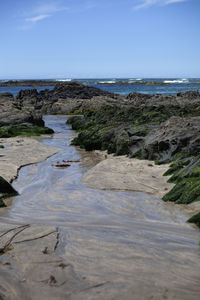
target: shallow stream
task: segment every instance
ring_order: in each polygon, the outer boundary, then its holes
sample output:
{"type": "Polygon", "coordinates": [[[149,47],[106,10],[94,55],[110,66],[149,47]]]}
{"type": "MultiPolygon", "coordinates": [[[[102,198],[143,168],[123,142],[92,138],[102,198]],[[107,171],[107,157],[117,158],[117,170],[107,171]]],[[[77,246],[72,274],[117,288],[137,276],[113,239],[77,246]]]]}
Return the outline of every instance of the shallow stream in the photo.
{"type": "MultiPolygon", "coordinates": [[[[20,170],[18,179],[13,185],[21,195],[14,198],[12,205],[0,218],[1,222],[13,224],[22,223],[41,224],[57,226],[60,233],[60,240],[57,250],[58,254],[67,262],[73,265],[74,272],[83,278],[105,283],[100,286],[102,296],[92,295],[86,299],[176,299],[200,299],[200,235],[198,230],[185,222],[187,218],[179,208],[148,195],[117,191],[103,191],[86,188],[80,180],[87,170],[98,162],[98,157],[93,153],[88,153],[70,145],[71,139],[76,135],[66,123],[66,116],[45,116],[46,126],[53,128],[55,132],[54,136],[42,139],[42,142],[48,145],[57,147],[61,149],[57,154],[40,163],[24,167],[20,170]],[[58,162],[64,161],[70,161],[70,167],[61,169],[53,166],[58,162]]],[[[76,295],[73,299],[79,299],[76,295]]]]}

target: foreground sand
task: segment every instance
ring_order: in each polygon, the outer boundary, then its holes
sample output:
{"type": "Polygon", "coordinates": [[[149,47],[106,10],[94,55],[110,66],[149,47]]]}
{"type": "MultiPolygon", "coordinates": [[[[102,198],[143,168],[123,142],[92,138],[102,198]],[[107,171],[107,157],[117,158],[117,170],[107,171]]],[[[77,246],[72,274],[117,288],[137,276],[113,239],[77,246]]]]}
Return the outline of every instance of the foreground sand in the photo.
{"type": "Polygon", "coordinates": [[[12,138],[0,138],[0,145],[2,145],[6,148],[0,149],[0,175],[8,181],[10,182],[16,178],[19,169],[23,166],[41,161],[58,152],[59,150],[58,148],[52,147],[47,146],[33,138],[27,138],[16,137],[12,138]]]}
{"type": "MultiPolygon", "coordinates": [[[[33,202],[28,202],[29,192],[24,196],[25,203],[31,210],[24,210],[24,219],[17,214],[13,216],[5,213],[2,216],[0,226],[0,249],[8,245],[4,254],[0,258],[0,294],[6,299],[34,300],[43,299],[99,300],[104,299],[130,300],[135,299],[185,299],[198,299],[199,284],[195,282],[199,272],[196,252],[200,250],[196,243],[199,235],[191,226],[175,222],[155,222],[144,218],[136,206],[124,197],[122,204],[116,203],[117,198],[113,195],[113,200],[109,194],[111,208],[102,212],[95,198],[99,191],[94,194],[85,188],[78,182],[79,190],[76,186],[76,180],[80,170],[76,172],[73,165],[66,169],[66,176],[53,177],[57,185],[52,191],[49,186],[42,197],[37,193],[38,185],[32,196],[33,202]],[[49,225],[44,222],[41,211],[53,212],[53,220],[56,215],[61,203],[68,199],[66,207],[61,205],[62,211],[55,220],[55,226],[50,213],[49,217],[49,225]],[[29,214],[34,208],[38,213],[39,219],[33,222],[29,214]],[[194,258],[187,261],[188,256],[194,258]],[[70,188],[75,184],[75,190],[70,188]],[[19,227],[23,219],[23,226],[19,227]],[[186,267],[182,261],[187,262],[186,267]]],[[[84,153],[82,164],[89,167],[92,160],[98,163],[95,167],[90,169],[86,176],[97,168],[102,168],[101,177],[98,172],[90,181],[97,182],[103,186],[103,178],[109,189],[136,190],[144,192],[144,187],[149,188],[148,193],[153,194],[155,190],[159,190],[157,181],[152,183],[148,176],[156,176],[158,180],[162,177],[156,172],[152,162],[139,161],[142,165],[137,168],[133,160],[123,157],[114,157],[101,153],[96,157],[95,153],[88,153],[84,153]],[[135,184],[133,189],[133,183],[128,176],[135,172],[135,180],[142,185],[135,184]],[[112,181],[112,185],[108,182],[109,176],[112,181]],[[143,185],[141,177],[146,181],[143,185]]],[[[4,149],[4,156],[0,158],[6,163],[1,165],[8,179],[15,175],[7,169],[11,161],[15,167],[46,158],[44,154],[49,155],[58,149],[40,145],[37,141],[16,139],[16,141],[8,141],[10,148],[4,149]]],[[[36,172],[39,181],[43,184],[43,180],[49,172],[48,167],[45,172],[36,172]]],[[[101,197],[101,203],[108,205],[108,197],[101,197]]],[[[134,203],[149,203],[147,199],[140,199],[134,203]]],[[[66,147],[66,154],[74,155],[69,151],[70,147],[66,147]]],[[[159,200],[153,199],[154,204],[159,206],[159,200]]],[[[53,184],[47,180],[47,185],[53,184]]],[[[4,212],[9,208],[3,208],[4,212]]],[[[48,165],[49,161],[43,162],[48,165]]]]}
{"type": "MultiPolygon", "coordinates": [[[[0,292],[8,299],[27,299],[30,290],[34,290],[35,298],[39,299],[40,292],[37,287],[42,284],[43,277],[47,281],[47,291],[51,285],[55,286],[62,283],[62,277],[65,272],[63,269],[62,261],[55,253],[56,246],[58,241],[58,233],[56,228],[42,225],[24,225],[20,228],[18,228],[20,224],[12,225],[1,222],[0,225],[2,234],[0,241],[0,248],[4,247],[13,236],[19,232],[19,244],[17,240],[15,240],[15,246],[5,249],[5,253],[0,260],[0,292]],[[57,279],[56,284],[53,276],[49,275],[46,279],[46,274],[51,274],[55,269],[56,271],[57,279]],[[9,271],[7,272],[11,267],[13,270],[11,280],[9,271]],[[24,294],[24,283],[26,288],[28,294],[24,294]],[[12,255],[9,254],[11,249],[12,255]],[[9,230],[13,228],[13,232],[9,230]],[[50,259],[51,263],[47,263],[50,259]],[[31,242],[26,243],[27,240],[31,242]],[[45,253],[49,255],[44,255],[45,253]],[[60,277],[58,282],[59,275],[60,277]]],[[[26,138],[17,137],[13,138],[0,138],[0,145],[4,145],[5,148],[0,149],[0,175],[8,181],[10,182],[16,178],[19,170],[23,166],[42,161],[56,153],[61,149],[47,146],[33,138],[26,138]]],[[[2,208],[1,213],[7,212],[7,208],[2,208]]],[[[48,294],[48,291],[43,292],[48,294]]]]}

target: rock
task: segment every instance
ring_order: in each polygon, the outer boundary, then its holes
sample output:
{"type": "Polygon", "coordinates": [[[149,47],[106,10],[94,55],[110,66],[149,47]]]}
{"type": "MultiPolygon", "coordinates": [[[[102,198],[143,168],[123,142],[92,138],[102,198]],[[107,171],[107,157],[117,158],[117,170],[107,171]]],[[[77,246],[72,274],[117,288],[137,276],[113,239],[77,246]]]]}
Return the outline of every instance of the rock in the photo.
{"type": "Polygon", "coordinates": [[[52,96],[58,98],[69,98],[74,99],[72,98],[79,99],[90,99],[96,96],[106,96],[115,97],[115,94],[107,92],[97,88],[91,86],[87,86],[82,84],[78,82],[68,82],[66,83],[59,83],[57,84],[52,92],[52,96]]]}
{"type": "Polygon", "coordinates": [[[42,120],[42,115],[32,113],[28,111],[20,109],[20,103],[16,103],[15,99],[12,94],[8,93],[1,93],[0,96],[0,126],[21,124],[24,123],[35,124],[39,125],[40,124],[44,124],[42,120]]]}
{"type": "Polygon", "coordinates": [[[42,114],[36,111],[35,112],[31,112],[30,116],[31,114],[30,120],[32,124],[42,127],[44,127],[45,124],[42,118],[42,114]]]}
{"type": "Polygon", "coordinates": [[[16,97],[16,103],[20,109],[26,110],[30,111],[39,110],[42,108],[44,100],[44,97],[43,97],[38,93],[36,89],[28,89],[24,90],[21,90],[16,97]]]}
{"type": "Polygon", "coordinates": [[[118,99],[126,98],[112,93],[110,93],[94,87],[84,85],[78,82],[66,82],[64,83],[58,83],[53,90],[45,90],[38,93],[36,89],[28,90],[21,90],[16,97],[16,105],[23,110],[25,109],[29,111],[38,110],[49,113],[53,113],[64,114],[68,113],[72,111],[84,109],[92,106],[97,107],[101,106],[106,103],[111,102],[116,103],[118,99]]]}
{"type": "Polygon", "coordinates": [[[17,195],[18,194],[14,188],[2,177],[0,175],[0,207],[4,207],[5,205],[3,201],[1,201],[5,198],[17,195]]]}
{"type": "Polygon", "coordinates": [[[179,97],[183,97],[189,99],[195,99],[200,97],[200,95],[198,91],[198,90],[194,91],[190,91],[177,93],[178,98],[179,97]]]}
{"type": "Polygon", "coordinates": [[[127,96],[127,99],[134,100],[138,101],[136,100],[144,101],[144,100],[152,98],[154,96],[147,94],[145,94],[133,92],[131,93],[127,96]]]}
{"type": "Polygon", "coordinates": [[[171,117],[169,120],[163,123],[157,128],[149,132],[145,139],[143,152],[142,157],[146,159],[155,160],[159,159],[160,162],[169,162],[176,154],[180,152],[184,152],[186,156],[197,155],[200,151],[200,117],[185,118],[175,117],[171,117]]]}
{"type": "Polygon", "coordinates": [[[47,80],[16,80],[18,81],[12,80],[8,80],[10,81],[5,81],[0,83],[0,86],[3,87],[8,87],[25,86],[29,87],[32,86],[36,87],[43,86],[53,86],[55,85],[55,81],[47,80]]]}

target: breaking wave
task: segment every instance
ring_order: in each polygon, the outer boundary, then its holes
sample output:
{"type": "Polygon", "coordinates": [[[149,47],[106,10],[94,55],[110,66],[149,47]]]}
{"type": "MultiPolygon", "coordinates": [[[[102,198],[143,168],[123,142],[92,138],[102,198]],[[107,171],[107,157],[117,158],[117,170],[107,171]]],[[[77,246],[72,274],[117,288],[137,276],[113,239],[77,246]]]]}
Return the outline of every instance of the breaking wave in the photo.
{"type": "Polygon", "coordinates": [[[179,84],[184,83],[189,83],[189,80],[187,79],[177,79],[173,80],[165,80],[164,83],[171,83],[169,84],[173,83],[171,84],[176,83],[174,84],[179,83],[181,83],[179,84]]]}
{"type": "Polygon", "coordinates": [[[73,80],[71,79],[56,79],[56,81],[63,82],[69,82],[73,80]]]}
{"type": "Polygon", "coordinates": [[[117,82],[115,81],[110,81],[112,80],[108,81],[99,81],[99,83],[104,84],[112,84],[117,82]]]}

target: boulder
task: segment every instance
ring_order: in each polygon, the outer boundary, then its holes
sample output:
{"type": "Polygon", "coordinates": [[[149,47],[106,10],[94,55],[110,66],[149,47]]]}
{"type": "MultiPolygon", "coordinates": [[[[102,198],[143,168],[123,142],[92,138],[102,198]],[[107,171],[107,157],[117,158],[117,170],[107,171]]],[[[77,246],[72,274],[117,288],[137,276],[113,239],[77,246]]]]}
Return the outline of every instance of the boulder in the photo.
{"type": "Polygon", "coordinates": [[[18,102],[17,104],[16,101],[13,95],[9,93],[1,93],[0,96],[0,128],[1,126],[10,125],[15,125],[25,123],[31,124],[35,124],[41,126],[45,125],[42,119],[42,115],[38,113],[33,113],[29,111],[23,110],[25,109],[22,110],[18,102]]]}

